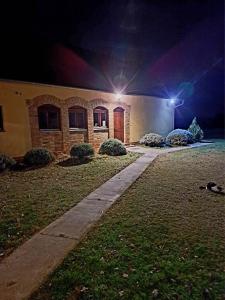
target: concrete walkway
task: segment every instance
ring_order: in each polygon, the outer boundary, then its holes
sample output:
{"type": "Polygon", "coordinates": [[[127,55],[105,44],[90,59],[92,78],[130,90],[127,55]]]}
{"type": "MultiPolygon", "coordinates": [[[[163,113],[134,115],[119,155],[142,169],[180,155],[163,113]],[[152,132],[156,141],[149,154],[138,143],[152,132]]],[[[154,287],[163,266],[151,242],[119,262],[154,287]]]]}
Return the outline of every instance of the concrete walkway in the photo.
{"type": "Polygon", "coordinates": [[[148,147],[136,145],[128,146],[127,149],[128,151],[133,152],[144,154],[149,153],[160,155],[160,154],[164,154],[172,152],[194,148],[209,145],[213,144],[211,142],[207,143],[198,143],[200,142],[194,144],[190,144],[184,147],[184,146],[175,147],[155,148],[148,147]]]}
{"type": "MultiPolygon", "coordinates": [[[[129,147],[129,151],[137,152],[144,151],[145,154],[98,188],[86,197],[78,204],[71,209],[62,216],[15,250],[12,254],[4,259],[0,264],[0,299],[7,300],[15,300],[28,299],[30,295],[34,292],[53,270],[62,262],[64,258],[79,242],[82,238],[101,217],[105,212],[131,185],[145,170],[148,166],[158,155],[171,152],[188,149],[184,147],[163,149],[149,149],[141,147],[129,147]]],[[[207,144],[194,144],[188,148],[203,146],[207,144]]]]}

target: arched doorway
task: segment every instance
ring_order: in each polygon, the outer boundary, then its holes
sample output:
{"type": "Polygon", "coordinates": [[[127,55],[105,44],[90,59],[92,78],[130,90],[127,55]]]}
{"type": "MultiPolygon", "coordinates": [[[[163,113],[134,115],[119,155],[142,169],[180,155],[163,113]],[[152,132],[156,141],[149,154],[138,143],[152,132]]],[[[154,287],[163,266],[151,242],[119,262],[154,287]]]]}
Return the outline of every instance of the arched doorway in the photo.
{"type": "Polygon", "coordinates": [[[118,107],[114,109],[114,138],[116,138],[124,142],[124,109],[120,107],[118,107]]]}

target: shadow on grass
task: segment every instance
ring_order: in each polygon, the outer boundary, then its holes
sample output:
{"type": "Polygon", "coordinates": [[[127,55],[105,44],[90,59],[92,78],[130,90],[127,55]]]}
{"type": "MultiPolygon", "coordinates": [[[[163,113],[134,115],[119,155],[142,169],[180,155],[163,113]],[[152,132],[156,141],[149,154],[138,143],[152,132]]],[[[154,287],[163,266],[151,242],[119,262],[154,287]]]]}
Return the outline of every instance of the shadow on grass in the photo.
{"type": "MultiPolygon", "coordinates": [[[[29,166],[23,163],[19,162],[16,163],[16,164],[4,170],[0,170],[0,175],[3,175],[9,172],[26,172],[44,168],[52,164],[50,163],[46,165],[43,165],[29,166]]],[[[93,160],[93,158],[89,157],[81,159],[75,158],[70,158],[59,161],[61,162],[55,163],[59,166],[66,167],[70,167],[80,165],[87,164],[93,160]]]]}
{"type": "Polygon", "coordinates": [[[10,170],[11,171],[21,172],[25,172],[33,170],[45,168],[45,167],[50,165],[50,164],[31,166],[29,166],[23,163],[17,163],[11,167],[10,170]]]}
{"type": "Polygon", "coordinates": [[[88,157],[86,158],[81,159],[77,158],[69,158],[65,160],[58,162],[57,165],[64,167],[70,167],[78,165],[87,164],[92,161],[92,158],[88,157]]]}

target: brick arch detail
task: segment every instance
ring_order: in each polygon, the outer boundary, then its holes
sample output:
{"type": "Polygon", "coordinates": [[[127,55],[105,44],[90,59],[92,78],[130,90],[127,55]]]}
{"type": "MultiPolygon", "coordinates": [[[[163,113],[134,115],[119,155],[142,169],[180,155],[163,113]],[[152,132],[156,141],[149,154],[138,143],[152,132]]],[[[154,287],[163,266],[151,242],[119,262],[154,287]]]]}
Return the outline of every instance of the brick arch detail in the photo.
{"type": "Polygon", "coordinates": [[[64,99],[57,98],[55,95],[44,94],[43,95],[37,96],[32,99],[27,100],[27,105],[30,122],[30,128],[32,144],[32,147],[45,147],[47,148],[56,154],[67,153],[73,143],[87,142],[92,143],[97,149],[99,146],[99,142],[101,142],[108,137],[113,138],[114,136],[114,121],[113,110],[118,107],[124,108],[125,124],[125,143],[128,144],[130,140],[130,106],[123,102],[116,102],[99,98],[94,98],[89,101],[83,98],[74,96],[64,99]],[[43,131],[39,130],[38,119],[38,107],[46,104],[53,105],[60,109],[61,123],[61,130],[57,131],[43,131]],[[68,113],[68,108],[74,106],[80,106],[87,110],[87,132],[70,132],[69,128],[68,113]],[[93,112],[94,108],[99,106],[105,107],[108,111],[109,121],[109,128],[108,132],[95,132],[93,124],[93,112]]]}
{"type": "Polygon", "coordinates": [[[114,109],[119,107],[123,109],[124,111],[124,142],[125,144],[129,144],[130,142],[130,105],[125,104],[127,103],[119,102],[115,102],[111,104],[110,111],[111,115],[110,120],[111,124],[110,129],[111,127],[111,136],[114,137],[114,109]]]}
{"type": "Polygon", "coordinates": [[[33,106],[37,108],[38,107],[42,105],[48,104],[53,105],[59,108],[61,108],[62,105],[64,101],[52,95],[46,94],[38,96],[37,96],[32,99],[30,99],[28,103],[28,107],[31,108],[33,106]]]}
{"type": "Polygon", "coordinates": [[[123,109],[125,110],[123,111],[130,111],[130,106],[124,103],[116,102],[111,104],[113,105],[112,106],[113,110],[116,108],[121,107],[123,109]]]}
{"type": "Polygon", "coordinates": [[[52,95],[45,94],[33,98],[28,100],[27,103],[29,115],[32,147],[40,147],[47,148],[55,154],[59,154],[63,152],[63,128],[62,109],[64,101],[52,95]],[[60,116],[61,130],[48,130],[50,131],[43,130],[39,130],[38,113],[38,107],[48,104],[52,105],[60,109],[60,116]]]}
{"type": "Polygon", "coordinates": [[[124,113],[125,121],[124,128],[125,132],[124,133],[125,139],[125,143],[128,144],[129,144],[130,140],[130,106],[123,102],[121,102],[115,101],[117,102],[112,101],[108,101],[102,98],[96,99],[94,99],[89,102],[89,107],[93,110],[95,107],[100,106],[104,107],[104,108],[108,109],[109,125],[109,136],[110,138],[114,138],[114,119],[113,110],[118,107],[120,107],[124,109],[124,113]]]}
{"type": "Polygon", "coordinates": [[[110,103],[107,101],[101,98],[96,98],[98,99],[93,99],[90,101],[89,102],[89,108],[94,109],[96,107],[101,106],[107,108],[105,109],[109,109],[110,103]]]}
{"type": "Polygon", "coordinates": [[[79,106],[86,109],[87,110],[89,106],[87,101],[83,98],[77,97],[71,97],[64,100],[64,102],[66,107],[69,108],[75,106],[79,106]]]}

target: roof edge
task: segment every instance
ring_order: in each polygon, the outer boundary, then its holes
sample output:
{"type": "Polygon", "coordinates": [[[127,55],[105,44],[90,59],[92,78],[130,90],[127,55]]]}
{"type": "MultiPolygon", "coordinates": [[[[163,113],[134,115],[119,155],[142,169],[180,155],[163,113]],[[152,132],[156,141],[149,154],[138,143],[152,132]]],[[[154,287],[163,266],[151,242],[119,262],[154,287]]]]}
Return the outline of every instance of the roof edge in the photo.
{"type": "MultiPolygon", "coordinates": [[[[57,84],[44,83],[38,82],[26,81],[20,80],[8,79],[0,78],[0,82],[10,83],[21,84],[27,84],[39,86],[60,87],[58,88],[70,89],[74,90],[77,89],[87,91],[95,91],[103,93],[111,94],[115,94],[114,93],[106,90],[94,89],[90,88],[86,88],[77,86],[78,87],[65,86],[57,84]]],[[[138,93],[129,93],[127,94],[123,94],[126,96],[139,96],[148,97],[152,97],[160,99],[165,99],[167,98],[157,96],[157,95],[144,94],[138,93]]]]}

